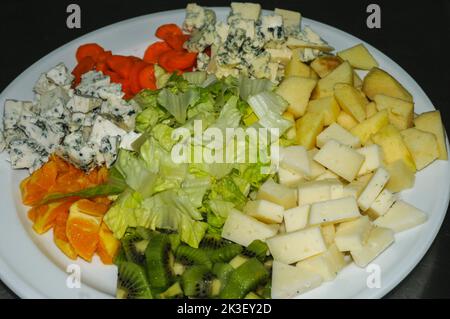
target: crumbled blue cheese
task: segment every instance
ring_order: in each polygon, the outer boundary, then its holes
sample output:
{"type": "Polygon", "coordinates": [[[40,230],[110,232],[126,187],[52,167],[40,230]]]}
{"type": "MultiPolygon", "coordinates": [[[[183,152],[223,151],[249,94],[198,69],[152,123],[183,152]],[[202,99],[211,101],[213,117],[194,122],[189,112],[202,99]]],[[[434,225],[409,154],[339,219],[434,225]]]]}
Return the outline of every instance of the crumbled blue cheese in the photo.
{"type": "Polygon", "coordinates": [[[20,119],[23,112],[28,110],[24,106],[25,102],[21,101],[13,100],[6,100],[4,104],[3,126],[4,130],[11,129],[12,129],[16,126],[20,119]]]}
{"type": "Polygon", "coordinates": [[[210,62],[210,57],[205,53],[199,53],[197,57],[197,63],[196,70],[199,71],[206,71],[210,62]]]}
{"type": "Polygon", "coordinates": [[[61,63],[56,66],[47,72],[46,75],[47,79],[58,86],[70,86],[74,78],[67,68],[64,64],[65,63],[61,63]]]}
{"type": "Polygon", "coordinates": [[[260,22],[258,26],[258,31],[264,38],[268,43],[268,41],[283,42],[285,39],[282,16],[275,14],[270,15],[262,16],[260,22]]]}
{"type": "Polygon", "coordinates": [[[100,72],[95,71],[91,71],[82,75],[81,83],[77,86],[75,91],[78,95],[90,97],[100,98],[105,100],[117,97],[122,98],[124,94],[121,89],[121,84],[111,83],[109,76],[107,76],[100,72]]]}
{"type": "Polygon", "coordinates": [[[76,131],[66,136],[62,144],[57,148],[56,153],[63,158],[77,167],[85,171],[88,171],[94,168],[96,165],[95,159],[97,155],[93,145],[88,144],[85,139],[82,131],[76,131]]]}
{"type": "Polygon", "coordinates": [[[301,21],[301,14],[298,12],[283,9],[275,8],[274,12],[279,15],[282,16],[283,20],[284,31],[286,35],[294,35],[298,34],[299,31],[300,33],[301,21]]]}
{"type": "Polygon", "coordinates": [[[45,73],[42,74],[41,74],[35,85],[33,89],[35,93],[36,93],[39,95],[43,94],[56,88],[58,86],[50,81],[47,77],[45,73]]]}
{"type": "Polygon", "coordinates": [[[11,164],[12,168],[17,169],[28,168],[32,172],[38,168],[44,163],[48,160],[49,155],[45,149],[40,146],[37,142],[32,139],[28,138],[14,138],[10,143],[8,150],[11,164]]]}
{"type": "Polygon", "coordinates": [[[54,89],[46,92],[42,94],[38,102],[35,107],[35,111],[43,117],[46,118],[65,118],[69,116],[69,112],[66,108],[66,104],[69,99],[69,96],[66,90],[65,90],[60,87],[57,87],[54,89]]]}
{"type": "Polygon", "coordinates": [[[198,5],[194,3],[191,3],[187,5],[186,10],[186,14],[185,19],[183,23],[183,30],[184,30],[190,33],[194,31],[195,30],[200,30],[204,26],[206,22],[206,18],[205,9],[198,5]]]}
{"type": "Polygon", "coordinates": [[[99,98],[86,96],[81,96],[76,94],[68,101],[66,106],[71,112],[88,113],[94,110],[95,108],[100,107],[103,101],[99,98]]]}
{"type": "Polygon", "coordinates": [[[243,19],[251,20],[255,21],[258,20],[261,12],[261,5],[256,3],[244,3],[232,2],[231,5],[231,15],[238,16],[239,16],[243,19]]]}

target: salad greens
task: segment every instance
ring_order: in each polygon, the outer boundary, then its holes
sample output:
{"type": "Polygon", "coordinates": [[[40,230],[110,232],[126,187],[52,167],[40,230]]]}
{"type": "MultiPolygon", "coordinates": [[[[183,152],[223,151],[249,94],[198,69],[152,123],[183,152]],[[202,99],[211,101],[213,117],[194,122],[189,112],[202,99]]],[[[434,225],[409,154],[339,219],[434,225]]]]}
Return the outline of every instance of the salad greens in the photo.
{"type": "MultiPolygon", "coordinates": [[[[113,168],[122,179],[122,192],[109,210],[104,219],[117,238],[122,238],[128,227],[146,227],[154,230],[159,229],[173,230],[178,231],[182,242],[197,248],[205,233],[219,233],[231,209],[242,209],[249,196],[270,176],[262,173],[262,168],[268,164],[259,160],[255,163],[241,162],[226,163],[197,161],[182,163],[175,162],[171,155],[174,145],[179,142],[187,143],[191,150],[206,150],[208,143],[215,140],[205,133],[206,146],[196,144],[195,138],[188,141],[176,140],[174,131],[179,128],[187,130],[192,138],[195,134],[195,121],[201,121],[201,129],[213,128],[225,134],[227,128],[247,128],[244,117],[253,116],[254,120],[252,124],[261,127],[277,127],[284,133],[292,123],[282,118],[281,114],[287,108],[287,103],[279,96],[272,92],[274,86],[267,80],[236,79],[231,77],[220,80],[206,76],[203,72],[189,72],[182,76],[172,75],[166,79],[164,88],[154,91],[144,90],[133,99],[144,109],[136,118],[137,130],[144,134],[132,144],[134,151],[121,150],[113,168]]],[[[231,141],[223,141],[224,145],[231,141]]]]}

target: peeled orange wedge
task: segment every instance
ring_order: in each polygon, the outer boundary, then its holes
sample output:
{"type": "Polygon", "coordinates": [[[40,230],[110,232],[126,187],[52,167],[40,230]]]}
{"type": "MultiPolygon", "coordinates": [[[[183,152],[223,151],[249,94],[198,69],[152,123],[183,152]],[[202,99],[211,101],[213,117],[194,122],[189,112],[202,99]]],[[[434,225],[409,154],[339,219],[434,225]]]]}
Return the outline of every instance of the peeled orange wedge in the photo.
{"type": "Polygon", "coordinates": [[[116,256],[120,247],[120,241],[114,237],[112,232],[109,229],[105,223],[102,223],[99,233],[99,240],[97,249],[97,253],[101,259],[104,264],[112,264],[115,256],[116,256]]]}
{"type": "Polygon", "coordinates": [[[75,260],[77,258],[77,254],[75,250],[68,240],[66,233],[66,229],[67,221],[69,214],[69,209],[66,211],[60,211],[57,216],[55,222],[53,230],[54,241],[57,246],[65,255],[71,259],[75,260]]]}
{"type": "Polygon", "coordinates": [[[34,221],[33,228],[38,234],[42,234],[46,232],[53,227],[56,218],[60,212],[68,211],[73,202],[74,201],[68,200],[66,201],[61,201],[55,202],[48,204],[39,206],[31,209],[29,213],[29,218],[34,221]]]}

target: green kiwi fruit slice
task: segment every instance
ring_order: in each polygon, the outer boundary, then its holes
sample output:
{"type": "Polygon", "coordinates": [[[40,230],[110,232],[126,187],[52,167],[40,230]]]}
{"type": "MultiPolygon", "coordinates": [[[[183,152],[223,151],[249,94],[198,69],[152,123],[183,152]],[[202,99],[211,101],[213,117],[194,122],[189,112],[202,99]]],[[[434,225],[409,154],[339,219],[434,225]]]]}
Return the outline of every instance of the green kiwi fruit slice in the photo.
{"type": "Polygon", "coordinates": [[[121,241],[122,248],[127,260],[141,265],[145,265],[145,256],[144,256],[146,245],[148,244],[148,240],[144,239],[135,229],[129,228],[123,237],[121,241]]]}
{"type": "Polygon", "coordinates": [[[214,276],[208,267],[204,265],[194,265],[186,270],[181,277],[181,281],[183,289],[185,295],[189,297],[200,298],[204,298],[211,297],[212,291],[212,283],[214,279],[214,276]]]}
{"type": "Polygon", "coordinates": [[[184,295],[183,291],[179,282],[176,282],[165,291],[158,295],[160,296],[157,296],[161,299],[179,299],[184,297],[184,295]]]}
{"type": "Polygon", "coordinates": [[[228,262],[242,251],[242,246],[225,240],[218,236],[214,235],[205,235],[200,244],[200,248],[205,251],[210,259],[213,263],[220,262],[228,262]]]}
{"type": "Polygon", "coordinates": [[[152,299],[152,295],[149,284],[147,280],[145,271],[143,267],[132,262],[122,261],[118,266],[118,284],[116,296],[121,299],[152,299]]]}
{"type": "Polygon", "coordinates": [[[247,294],[255,289],[259,285],[266,281],[269,276],[269,273],[262,263],[256,258],[251,258],[232,272],[229,277],[220,293],[219,297],[223,299],[240,299],[244,298],[247,294]]]}
{"type": "Polygon", "coordinates": [[[267,256],[268,248],[267,244],[260,240],[254,240],[254,241],[250,243],[250,245],[245,248],[244,249],[242,253],[245,256],[252,258],[254,257],[263,262],[266,258],[267,256]]]}
{"type": "Polygon", "coordinates": [[[211,269],[212,263],[207,254],[204,250],[196,248],[191,247],[186,245],[179,245],[175,253],[175,259],[184,265],[190,266],[193,265],[204,265],[211,269]]]}
{"type": "Polygon", "coordinates": [[[157,234],[150,239],[145,252],[145,257],[147,269],[147,275],[152,291],[161,292],[166,290],[170,285],[172,280],[171,265],[173,258],[170,250],[171,248],[168,235],[164,234],[157,234]]]}

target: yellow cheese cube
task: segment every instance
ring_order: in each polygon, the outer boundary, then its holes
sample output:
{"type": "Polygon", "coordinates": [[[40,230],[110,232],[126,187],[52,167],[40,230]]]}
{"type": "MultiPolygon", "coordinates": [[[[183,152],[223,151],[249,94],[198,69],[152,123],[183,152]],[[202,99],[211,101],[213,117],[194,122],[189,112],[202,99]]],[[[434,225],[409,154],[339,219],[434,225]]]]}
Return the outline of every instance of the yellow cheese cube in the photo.
{"type": "Polygon", "coordinates": [[[351,148],[338,142],[334,140],[329,140],[322,148],[314,157],[314,160],[318,162],[325,167],[329,169],[341,177],[350,182],[356,177],[364,161],[364,156],[360,154],[351,148]]]}
{"type": "Polygon", "coordinates": [[[323,224],[325,225],[321,225],[321,227],[322,235],[327,246],[328,247],[334,244],[335,234],[335,226],[332,224],[323,224]]]}
{"type": "Polygon", "coordinates": [[[358,207],[357,203],[354,197],[349,196],[343,198],[324,201],[313,203],[310,210],[309,223],[311,225],[315,225],[331,223],[336,223],[354,219],[361,216],[358,207]]]}
{"type": "Polygon", "coordinates": [[[304,205],[313,203],[332,199],[341,198],[343,194],[343,185],[339,180],[334,179],[330,180],[313,181],[301,184],[298,188],[298,199],[299,205],[304,205]]]}
{"type": "Polygon", "coordinates": [[[295,189],[292,189],[286,186],[275,183],[272,179],[268,179],[260,188],[257,194],[256,199],[263,199],[277,204],[282,206],[286,209],[291,208],[297,206],[297,193],[295,189]]]}
{"type": "Polygon", "coordinates": [[[352,134],[359,137],[363,145],[365,145],[372,135],[375,134],[384,127],[389,124],[388,111],[382,111],[377,113],[371,117],[353,127],[350,131],[352,134]]]}
{"type": "Polygon", "coordinates": [[[297,174],[283,168],[279,167],[278,171],[279,183],[282,185],[289,187],[296,187],[306,179],[303,175],[297,174]]]}
{"type": "Polygon", "coordinates": [[[307,226],[308,220],[309,215],[310,205],[306,205],[300,206],[286,210],[285,210],[283,214],[285,227],[286,232],[291,232],[305,228],[307,226]]]}
{"type": "Polygon", "coordinates": [[[378,63],[363,44],[359,44],[352,47],[341,51],[336,54],[344,60],[348,61],[353,67],[358,69],[369,70],[374,67],[378,67],[378,63]]]}
{"type": "Polygon", "coordinates": [[[310,160],[311,173],[307,176],[309,179],[313,179],[326,172],[326,168],[321,165],[314,160],[314,156],[320,151],[316,148],[312,148],[314,149],[308,150],[308,156],[310,160]]]}
{"type": "Polygon", "coordinates": [[[330,281],[335,279],[338,272],[342,270],[346,263],[345,262],[344,255],[337,249],[336,245],[331,245],[325,252],[320,254],[316,256],[310,257],[301,261],[296,264],[296,266],[302,269],[306,269],[321,276],[324,281],[330,281]]]}
{"type": "Polygon", "coordinates": [[[372,228],[372,224],[367,216],[362,216],[352,221],[341,223],[337,228],[335,237],[335,241],[337,248],[341,251],[349,251],[361,248],[365,244],[370,232],[372,228]]]}
{"type": "Polygon", "coordinates": [[[307,113],[296,121],[297,135],[297,143],[303,146],[309,150],[314,148],[316,142],[316,138],[319,133],[323,130],[323,113],[308,113],[307,113]]]}
{"type": "Polygon", "coordinates": [[[375,200],[372,204],[368,211],[368,215],[372,218],[375,219],[385,214],[390,208],[394,203],[396,198],[394,194],[390,191],[388,189],[384,189],[377,197],[375,200]]]}
{"type": "Polygon", "coordinates": [[[362,211],[368,210],[377,197],[381,192],[388,181],[390,176],[388,172],[384,168],[380,167],[376,171],[369,182],[360,195],[357,200],[358,204],[362,211]]]}
{"type": "Polygon", "coordinates": [[[318,176],[313,180],[317,181],[333,179],[340,180],[340,177],[331,171],[330,170],[326,170],[324,173],[318,176]]]}
{"type": "Polygon", "coordinates": [[[286,264],[290,264],[320,253],[326,251],[326,246],[319,227],[311,227],[293,232],[282,234],[269,238],[266,241],[270,252],[276,261],[279,261],[286,264]]]}
{"type": "Polygon", "coordinates": [[[253,201],[248,201],[244,207],[243,210],[244,213],[257,219],[263,222],[268,224],[281,223],[283,220],[283,216],[284,210],[283,206],[264,200],[257,200],[253,201]]]}
{"type": "Polygon", "coordinates": [[[338,124],[337,123],[333,123],[319,134],[316,139],[316,145],[320,148],[324,146],[330,139],[334,139],[340,143],[354,148],[360,147],[361,144],[359,138],[353,135],[348,131],[338,124]]]}
{"type": "Polygon", "coordinates": [[[358,176],[366,175],[367,174],[373,171],[374,171],[382,165],[382,156],[381,149],[378,145],[374,144],[373,145],[369,145],[356,150],[356,151],[365,157],[365,159],[358,173],[358,176]]]}
{"type": "Polygon", "coordinates": [[[383,215],[378,218],[374,221],[374,225],[391,229],[395,232],[400,232],[414,227],[423,223],[427,220],[427,216],[424,212],[413,206],[401,200],[395,202],[391,208],[383,215]]]}
{"type": "Polygon", "coordinates": [[[441,116],[439,111],[431,111],[433,112],[428,112],[420,114],[419,116],[414,119],[414,123],[417,129],[424,131],[432,133],[436,136],[438,144],[439,152],[439,160],[448,160],[448,155],[446,145],[445,131],[442,123],[441,116]]]}
{"type": "Polygon", "coordinates": [[[310,100],[307,107],[307,112],[318,113],[322,113],[324,117],[324,126],[328,126],[336,121],[338,116],[340,112],[340,108],[334,96],[330,96],[323,98],[314,100],[310,100]]]}
{"type": "Polygon", "coordinates": [[[363,247],[350,251],[352,257],[356,265],[360,267],[365,267],[371,262],[394,242],[394,233],[391,229],[380,227],[373,227],[365,244],[363,247]]]}
{"type": "Polygon", "coordinates": [[[251,242],[257,239],[262,240],[276,235],[278,231],[278,227],[272,227],[261,222],[252,217],[233,209],[229,214],[225,223],[223,227],[222,233],[222,237],[229,240],[244,246],[248,246],[251,242]]]}

